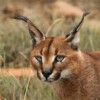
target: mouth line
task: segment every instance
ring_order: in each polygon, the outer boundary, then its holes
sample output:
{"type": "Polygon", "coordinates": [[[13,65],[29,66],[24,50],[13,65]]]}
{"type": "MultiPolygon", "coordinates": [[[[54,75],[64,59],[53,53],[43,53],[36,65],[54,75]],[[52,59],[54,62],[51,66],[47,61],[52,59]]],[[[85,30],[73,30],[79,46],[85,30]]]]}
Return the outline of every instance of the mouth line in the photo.
{"type": "Polygon", "coordinates": [[[53,81],[46,79],[45,82],[51,82],[49,83],[53,82],[53,81]]]}
{"type": "Polygon", "coordinates": [[[44,82],[48,83],[52,83],[54,81],[45,80],[44,82]]]}
{"type": "Polygon", "coordinates": [[[48,80],[49,79],[44,80],[44,82],[48,82],[51,83],[56,81],[60,79],[51,78],[48,80]]]}
{"type": "Polygon", "coordinates": [[[47,78],[43,77],[39,77],[40,80],[44,82],[51,83],[56,81],[60,79],[60,74],[56,74],[58,75],[55,75],[55,77],[49,77],[47,78]]]}
{"type": "Polygon", "coordinates": [[[48,82],[51,83],[57,80],[54,80],[54,78],[50,79],[45,79],[44,82],[48,82]]]}

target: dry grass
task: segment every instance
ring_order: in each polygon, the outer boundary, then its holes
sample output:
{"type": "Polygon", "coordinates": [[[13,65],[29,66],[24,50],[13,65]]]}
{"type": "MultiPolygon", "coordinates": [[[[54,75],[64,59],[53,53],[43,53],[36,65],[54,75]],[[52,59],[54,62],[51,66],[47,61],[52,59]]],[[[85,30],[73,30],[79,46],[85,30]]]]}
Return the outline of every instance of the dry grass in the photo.
{"type": "Polygon", "coordinates": [[[26,68],[22,67],[24,68],[4,68],[0,69],[0,77],[1,75],[4,76],[2,75],[7,76],[12,76],[12,75],[17,77],[26,76],[26,77],[31,76],[31,78],[34,74],[33,70],[30,68],[26,68]],[[31,73],[31,74],[30,75],[30,73],[31,73]]]}
{"type": "MultiPolygon", "coordinates": [[[[9,19],[4,19],[4,14],[3,16],[0,12],[1,17],[0,15],[0,67],[5,68],[7,68],[5,66],[9,67],[14,66],[15,68],[20,67],[20,68],[24,66],[29,66],[29,56],[31,48],[31,43],[29,34],[27,28],[27,24],[23,23],[25,22],[18,21],[8,18],[9,19]]],[[[0,75],[0,100],[55,100],[55,98],[52,92],[48,86],[46,85],[44,85],[35,77],[30,78],[30,76],[26,77],[27,76],[17,77],[12,74],[12,76],[8,76],[0,75]]],[[[56,16],[54,14],[49,16],[49,14],[47,17],[44,11],[43,13],[40,8],[39,10],[38,1],[36,5],[34,0],[29,0],[30,3],[31,1],[31,6],[29,3],[27,4],[27,0],[21,0],[20,3],[27,5],[27,8],[29,7],[29,11],[28,9],[25,8],[25,15],[29,17],[44,33],[48,33],[48,36],[64,36],[79,20],[79,19],[74,22],[72,20],[68,19],[68,20],[63,18],[63,21],[59,21],[59,23],[58,23],[51,28],[50,29],[51,24],[58,18],[52,19],[56,16]],[[46,30],[51,29],[49,32],[46,30]],[[32,13],[31,11],[32,8],[32,13]],[[34,7],[33,5],[34,3],[34,7]]],[[[96,50],[100,50],[100,19],[99,21],[98,18],[100,17],[96,16],[97,19],[90,20],[87,17],[80,31],[81,35],[80,49],[83,50],[92,50],[90,51],[96,50]]],[[[83,2],[87,2],[86,0],[82,1],[83,0],[78,0],[79,2],[73,2],[73,4],[78,5],[82,8],[82,4],[83,2]]],[[[5,1],[6,0],[0,1],[3,5],[0,8],[5,6],[9,1],[9,0],[5,1]]],[[[88,2],[86,6],[88,9],[87,5],[90,5],[91,8],[92,6],[92,1],[95,2],[99,2],[99,0],[91,0],[91,4],[90,2],[88,2]]],[[[74,0],[69,0],[72,2],[74,0]]],[[[45,9],[41,9],[44,10],[47,8],[43,8],[45,9]]],[[[100,3],[96,4],[98,5],[100,3]]],[[[85,6],[83,7],[84,8],[86,7],[85,6]]],[[[42,0],[38,0],[40,1],[42,0]]],[[[47,0],[49,1],[51,0],[47,0]]]]}
{"type": "Polygon", "coordinates": [[[24,77],[24,76],[17,78],[19,77],[9,76],[10,77],[4,76],[0,76],[0,94],[1,100],[55,100],[55,98],[53,94],[46,84],[44,85],[45,84],[41,84],[41,82],[34,77],[35,78],[31,77],[24,77]]]}

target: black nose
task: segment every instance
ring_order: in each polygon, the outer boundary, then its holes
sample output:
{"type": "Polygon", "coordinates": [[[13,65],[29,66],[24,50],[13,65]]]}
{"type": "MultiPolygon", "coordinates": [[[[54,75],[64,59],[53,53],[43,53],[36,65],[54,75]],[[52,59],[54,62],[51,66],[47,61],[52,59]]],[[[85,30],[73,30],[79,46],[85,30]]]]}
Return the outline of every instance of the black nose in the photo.
{"type": "Polygon", "coordinates": [[[43,70],[42,73],[46,79],[49,77],[52,72],[51,70],[43,70]]]}

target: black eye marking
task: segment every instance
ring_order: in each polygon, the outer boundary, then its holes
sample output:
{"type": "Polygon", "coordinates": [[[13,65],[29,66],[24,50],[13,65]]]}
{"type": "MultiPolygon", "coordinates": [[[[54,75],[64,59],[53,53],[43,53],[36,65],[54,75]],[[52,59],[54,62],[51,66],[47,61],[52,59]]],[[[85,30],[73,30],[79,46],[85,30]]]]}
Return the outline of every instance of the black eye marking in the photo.
{"type": "Polygon", "coordinates": [[[42,63],[42,57],[38,55],[34,57],[36,58],[36,60],[40,63],[42,63]]]}
{"type": "Polygon", "coordinates": [[[66,57],[62,55],[57,55],[55,58],[54,63],[61,62],[62,62],[62,60],[66,57]]]}

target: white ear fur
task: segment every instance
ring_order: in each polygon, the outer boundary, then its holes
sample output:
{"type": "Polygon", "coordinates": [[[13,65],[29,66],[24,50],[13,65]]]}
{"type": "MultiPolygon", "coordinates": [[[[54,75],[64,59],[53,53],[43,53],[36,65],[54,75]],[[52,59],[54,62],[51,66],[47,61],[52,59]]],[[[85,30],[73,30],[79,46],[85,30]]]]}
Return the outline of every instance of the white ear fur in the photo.
{"type": "Polygon", "coordinates": [[[78,45],[80,41],[80,33],[77,33],[71,42],[72,45],[74,46],[78,46],[78,45]]]}
{"type": "Polygon", "coordinates": [[[12,17],[11,18],[15,19],[22,20],[28,24],[28,27],[29,31],[32,41],[32,45],[34,46],[42,40],[45,39],[45,38],[43,34],[35,25],[35,24],[30,21],[27,17],[23,16],[19,16],[21,15],[12,17]]]}
{"type": "Polygon", "coordinates": [[[70,33],[66,35],[66,37],[65,41],[69,42],[67,43],[70,44],[71,47],[76,50],[78,49],[78,45],[80,41],[79,34],[80,33],[78,33],[84,21],[85,16],[89,14],[90,13],[84,13],[81,20],[78,24],[79,25],[77,25],[69,32],[70,33]]]}
{"type": "Polygon", "coordinates": [[[78,48],[78,45],[80,41],[80,33],[78,31],[77,35],[76,33],[72,41],[68,42],[69,46],[75,50],[79,49],[78,48]]]}

